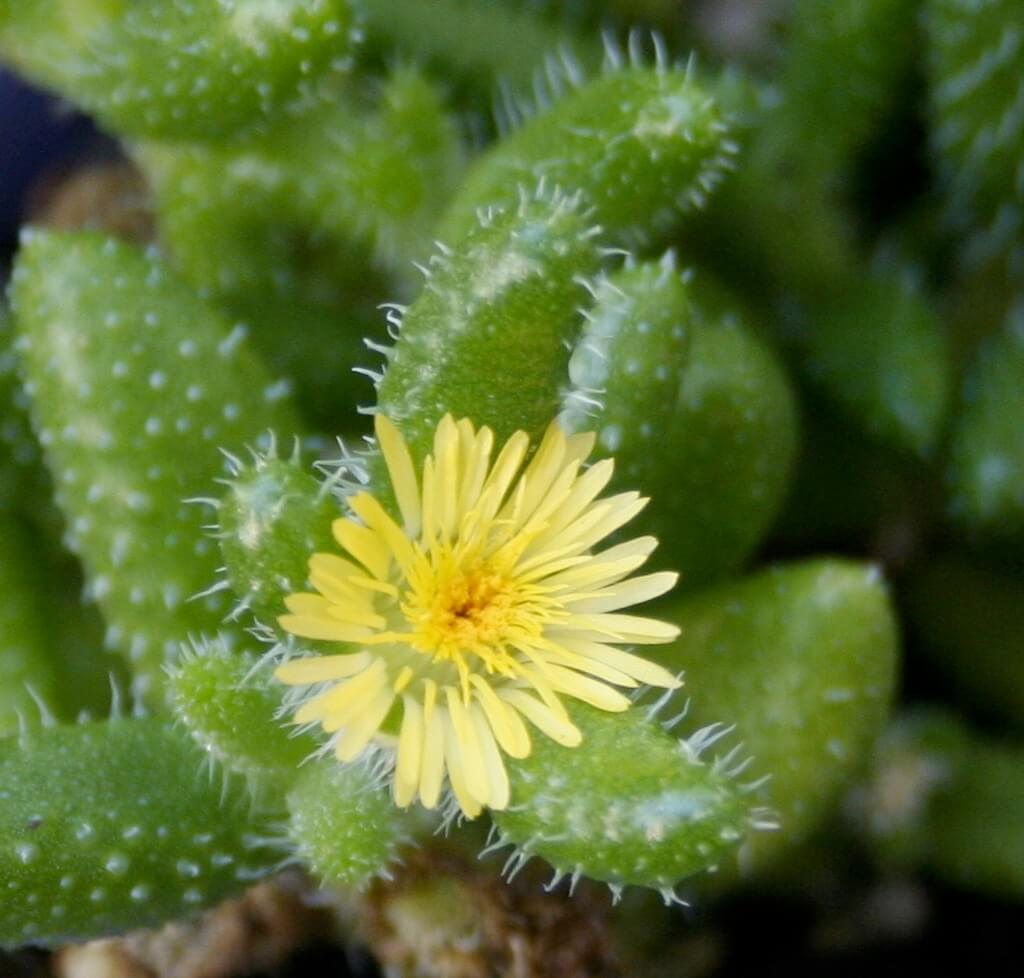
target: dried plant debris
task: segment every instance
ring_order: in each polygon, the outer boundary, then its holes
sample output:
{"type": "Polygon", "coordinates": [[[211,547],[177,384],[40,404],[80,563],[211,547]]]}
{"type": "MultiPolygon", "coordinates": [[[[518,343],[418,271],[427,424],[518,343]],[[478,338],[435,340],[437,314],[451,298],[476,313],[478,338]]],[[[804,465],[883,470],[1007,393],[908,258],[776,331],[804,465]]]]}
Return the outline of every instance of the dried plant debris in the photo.
{"type": "Polygon", "coordinates": [[[614,957],[607,926],[609,900],[606,891],[594,885],[581,886],[572,899],[563,891],[547,892],[539,869],[525,871],[507,885],[484,866],[450,849],[436,848],[416,852],[396,872],[393,880],[376,882],[362,901],[349,905],[357,934],[365,941],[389,975],[416,978],[618,978],[622,973],[614,957]]]}
{"type": "Polygon", "coordinates": [[[315,889],[302,874],[291,872],[255,886],[238,899],[226,901],[199,918],[187,922],[170,924],[158,929],[133,932],[125,936],[66,946],[54,956],[53,967],[56,978],[225,978],[273,971],[300,947],[316,939],[328,939],[334,936],[333,916],[328,908],[310,898],[315,889]]]}
{"type": "Polygon", "coordinates": [[[56,229],[89,229],[105,231],[112,235],[144,245],[154,241],[156,231],[153,204],[144,177],[134,165],[122,158],[89,163],[46,176],[34,186],[27,213],[29,222],[56,229]]]}

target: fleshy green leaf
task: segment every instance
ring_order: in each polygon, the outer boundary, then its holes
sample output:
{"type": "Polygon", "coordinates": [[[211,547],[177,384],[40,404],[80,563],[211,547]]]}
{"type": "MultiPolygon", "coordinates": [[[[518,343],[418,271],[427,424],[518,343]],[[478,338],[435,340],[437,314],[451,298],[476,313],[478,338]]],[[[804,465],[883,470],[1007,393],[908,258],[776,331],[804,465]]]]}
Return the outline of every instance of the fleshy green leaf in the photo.
{"type": "Polygon", "coordinates": [[[9,516],[0,517],[0,737],[17,731],[20,721],[31,725],[39,721],[39,709],[33,701],[33,694],[52,707],[57,676],[54,662],[49,648],[44,589],[46,583],[36,560],[31,538],[22,524],[9,516]]]}
{"type": "Polygon", "coordinates": [[[882,579],[874,567],[832,560],[821,560],[770,569],[735,583],[726,583],[680,601],[662,614],[681,628],[681,636],[672,646],[651,647],[648,655],[673,669],[683,669],[691,706],[687,723],[735,723],[735,741],[744,743],[754,760],[747,773],[751,778],[768,777],[763,789],[764,801],[778,811],[781,832],[755,840],[755,863],[764,863],[770,854],[807,837],[831,810],[852,776],[863,766],[887,716],[894,685],[898,638],[892,608],[882,579]]]}
{"type": "Polygon", "coordinates": [[[289,834],[303,863],[326,882],[359,885],[384,872],[396,856],[398,845],[408,840],[409,826],[387,791],[379,785],[368,765],[355,763],[343,765],[329,757],[304,765],[287,799],[290,816],[289,834]]]}
{"type": "Polygon", "coordinates": [[[280,717],[285,686],[273,680],[271,664],[260,665],[256,656],[227,648],[223,642],[214,642],[200,648],[177,664],[171,673],[169,683],[176,714],[196,742],[205,752],[230,770],[245,775],[256,790],[269,783],[276,797],[282,796],[298,775],[299,768],[321,745],[309,734],[297,736],[280,717]]]}
{"type": "Polygon", "coordinates": [[[672,228],[680,212],[701,206],[728,164],[735,147],[726,137],[726,127],[712,98],[689,73],[672,70],[632,68],[610,72],[576,88],[499,141],[473,165],[440,226],[439,237],[452,247],[474,226],[478,208],[513,204],[519,187],[535,188],[542,180],[547,186],[584,194],[606,236],[620,244],[635,245],[672,228]]]}
{"type": "Polygon", "coordinates": [[[578,747],[566,748],[547,738],[536,738],[528,758],[508,764],[512,791],[509,809],[491,813],[502,843],[513,843],[521,860],[536,854],[551,862],[558,875],[582,875],[609,882],[616,890],[629,883],[660,889],[671,900],[674,885],[690,875],[716,867],[721,860],[733,855],[764,814],[754,809],[749,795],[722,764],[701,757],[697,739],[677,741],[639,708],[616,715],[578,704],[572,706],[572,718],[584,735],[578,747]]]}
{"type": "Polygon", "coordinates": [[[331,532],[331,521],[340,515],[340,508],[330,493],[294,459],[290,461],[258,456],[255,461],[233,476],[218,509],[220,545],[228,581],[245,608],[271,626],[284,611],[284,597],[305,588],[310,555],[319,551],[333,552],[336,548],[331,532]]]}
{"type": "Polygon", "coordinates": [[[254,813],[238,785],[214,783],[200,772],[204,755],[187,737],[155,719],[123,719],[43,730],[23,738],[15,749],[0,753],[0,876],[5,882],[0,898],[0,944],[47,943],[87,938],[159,923],[194,911],[241,890],[272,870],[280,855],[251,841],[252,834],[267,833],[266,822],[254,813]]]}
{"type": "Polygon", "coordinates": [[[651,533],[661,541],[657,562],[680,571],[682,587],[691,587],[734,570],[748,557],[775,517],[789,482],[797,441],[797,419],[790,385],[772,351],[742,321],[737,305],[720,291],[695,283],[686,284],[670,269],[646,263],[611,276],[599,289],[570,364],[570,376],[575,382],[564,403],[563,417],[577,429],[598,431],[598,450],[616,459],[615,488],[640,490],[652,500],[629,529],[631,535],[651,533]]]}
{"type": "Polygon", "coordinates": [[[585,294],[579,280],[596,272],[601,257],[592,223],[575,198],[539,195],[524,198],[516,207],[490,215],[450,253],[445,251],[431,259],[428,282],[403,318],[400,335],[378,389],[378,405],[402,430],[415,459],[421,461],[430,449],[435,428],[446,412],[493,428],[499,445],[518,429],[537,437],[555,416],[566,379],[569,348],[578,328],[577,308],[585,294]]]}
{"type": "Polygon", "coordinates": [[[217,629],[230,606],[218,595],[189,600],[216,582],[217,547],[203,529],[203,510],[185,499],[209,495],[224,466],[219,449],[242,450],[272,429],[285,437],[299,429],[289,399],[248,350],[242,329],[233,329],[158,261],[130,246],[92,233],[34,232],[25,236],[14,276],[13,296],[23,373],[33,397],[33,419],[59,489],[57,498],[69,524],[69,541],[86,565],[89,588],[107,618],[109,645],[128,654],[142,691],[160,683],[162,665],[189,635],[217,629]]]}
{"type": "Polygon", "coordinates": [[[128,0],[37,0],[16,5],[0,27],[0,52],[28,76],[53,89],[95,115],[114,130],[127,134],[185,139],[214,139],[264,120],[279,110],[313,96],[315,78],[347,68],[353,40],[353,13],[347,0],[168,0],[158,3],[135,3],[128,0]]]}

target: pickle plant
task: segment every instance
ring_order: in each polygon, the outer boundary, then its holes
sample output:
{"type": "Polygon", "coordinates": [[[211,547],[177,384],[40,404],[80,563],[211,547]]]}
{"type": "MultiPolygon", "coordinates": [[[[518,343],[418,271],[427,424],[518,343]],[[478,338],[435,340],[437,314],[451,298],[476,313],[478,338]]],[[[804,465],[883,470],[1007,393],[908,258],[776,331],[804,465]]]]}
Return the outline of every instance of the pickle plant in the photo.
{"type": "Polygon", "coordinates": [[[364,886],[440,825],[470,846],[463,823],[486,820],[509,873],[538,856],[562,877],[655,889],[671,904],[684,880],[722,867],[722,879],[777,865],[821,828],[870,760],[893,698],[899,639],[890,586],[868,559],[814,557],[745,572],[774,526],[828,529],[828,505],[793,511],[828,460],[798,446],[820,398],[835,412],[834,428],[897,458],[899,473],[940,466],[954,532],[1014,540],[1024,513],[1024,450],[1018,425],[1021,297],[1008,285],[1020,246],[1020,182],[1003,179],[1024,127],[1014,127],[1012,3],[890,0],[794,6],[776,100],[761,78],[693,66],[661,40],[600,41],[587,22],[516,4],[401,2],[397,0],[44,1],[0,6],[0,55],[18,71],[94,115],[144,175],[156,217],[156,239],[131,242],[100,228],[23,230],[1,331],[5,499],[0,601],[0,944],[54,943],[158,923],[204,907],[295,861],[330,885],[364,886]],[[844,185],[914,58],[924,7],[934,146],[950,208],[942,232],[963,243],[964,290],[985,261],[998,266],[1006,324],[975,347],[953,333],[910,259],[872,259],[853,233],[844,185]],[[998,62],[982,86],[970,85],[972,59],[998,62]],[[493,130],[480,110],[495,91],[505,93],[493,130]],[[967,360],[962,401],[954,396],[958,356],[967,360]]]}

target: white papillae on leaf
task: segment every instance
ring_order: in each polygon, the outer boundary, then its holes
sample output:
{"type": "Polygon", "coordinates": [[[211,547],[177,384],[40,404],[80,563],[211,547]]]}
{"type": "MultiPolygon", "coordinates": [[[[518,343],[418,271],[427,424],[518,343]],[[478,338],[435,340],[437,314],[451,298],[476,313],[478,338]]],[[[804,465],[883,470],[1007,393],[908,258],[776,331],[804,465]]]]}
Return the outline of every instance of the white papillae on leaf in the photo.
{"type": "Polygon", "coordinates": [[[523,758],[531,752],[530,726],[568,748],[582,740],[560,697],[569,696],[606,711],[625,711],[632,702],[622,691],[645,684],[674,689],[680,682],[663,668],[618,646],[667,642],[679,634],[675,625],[622,613],[622,609],[666,593],[677,579],[668,571],[630,578],[657,546],[654,537],[642,537],[595,552],[593,548],[639,513],[646,501],[633,491],[600,499],[614,469],[611,460],[583,466],[595,443],[593,434],[568,435],[552,423],[528,463],[529,437],[518,431],[496,452],[492,430],[445,415],[436,429],[433,448],[418,473],[402,434],[388,418],[378,413],[374,425],[401,519],[401,526],[373,495],[362,490],[348,499],[351,515],[333,522],[333,534],[344,554],[315,553],[309,561],[309,579],[316,592],[289,595],[279,625],[293,635],[349,646],[343,653],[293,658],[276,668],[278,680],[305,689],[292,721],[323,728],[339,761],[355,761],[375,741],[396,750],[392,789],[396,803],[404,807],[418,799],[427,809],[438,806],[447,780],[465,817],[510,804],[504,757],[523,758]]]}

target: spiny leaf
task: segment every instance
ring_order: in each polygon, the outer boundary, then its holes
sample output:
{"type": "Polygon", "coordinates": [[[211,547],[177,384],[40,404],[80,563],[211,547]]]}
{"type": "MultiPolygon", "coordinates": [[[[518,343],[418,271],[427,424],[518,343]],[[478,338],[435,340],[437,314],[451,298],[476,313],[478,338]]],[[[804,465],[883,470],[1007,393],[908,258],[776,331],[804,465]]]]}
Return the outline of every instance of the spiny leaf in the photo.
{"type": "Polygon", "coordinates": [[[437,423],[446,412],[493,428],[498,445],[520,429],[536,438],[555,416],[566,375],[569,347],[577,329],[576,309],[585,294],[579,280],[596,272],[601,258],[590,216],[575,197],[525,196],[517,206],[494,213],[476,227],[453,252],[437,254],[431,262],[426,287],[402,319],[401,332],[378,390],[378,407],[401,428],[415,459],[422,460],[429,450],[437,423]]]}
{"type": "Polygon", "coordinates": [[[331,534],[331,522],[341,513],[336,501],[315,478],[294,460],[287,461],[269,457],[259,457],[229,480],[227,490],[218,507],[219,537],[228,581],[244,607],[268,625],[275,624],[277,616],[284,613],[284,597],[302,589],[306,581],[310,556],[317,551],[332,551],[336,547],[331,534]]]}
{"type": "Polygon", "coordinates": [[[501,844],[515,844],[510,866],[535,854],[554,865],[558,875],[582,875],[609,882],[616,891],[628,883],[659,889],[671,901],[676,882],[716,865],[736,852],[760,816],[744,789],[723,766],[701,757],[698,749],[669,735],[640,708],[615,715],[576,703],[571,716],[584,735],[582,744],[571,749],[539,737],[528,757],[509,766],[512,789],[510,808],[492,814],[501,844]]]}
{"type": "Polygon", "coordinates": [[[478,208],[510,205],[519,185],[534,186],[542,181],[568,192],[580,191],[594,209],[594,219],[612,241],[634,247],[667,230],[677,221],[679,211],[701,206],[720,178],[736,148],[726,137],[726,127],[713,100],[690,73],[673,70],[630,68],[607,73],[566,94],[545,110],[503,138],[473,165],[441,224],[438,236],[453,248],[473,226],[478,208]]]}

